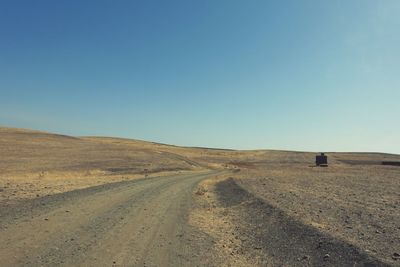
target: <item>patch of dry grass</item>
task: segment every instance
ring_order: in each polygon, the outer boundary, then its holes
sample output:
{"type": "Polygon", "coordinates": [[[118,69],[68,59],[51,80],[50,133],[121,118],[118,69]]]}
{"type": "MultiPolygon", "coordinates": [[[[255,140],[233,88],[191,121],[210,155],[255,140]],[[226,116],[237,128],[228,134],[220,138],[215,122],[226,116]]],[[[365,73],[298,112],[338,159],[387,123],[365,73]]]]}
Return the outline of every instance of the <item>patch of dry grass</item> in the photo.
{"type": "Polygon", "coordinates": [[[225,208],[218,205],[218,197],[215,191],[215,184],[228,178],[230,174],[223,174],[211,179],[207,179],[199,184],[195,191],[196,195],[195,197],[196,201],[195,209],[189,214],[189,224],[195,227],[201,231],[212,237],[215,242],[213,250],[218,261],[221,265],[219,266],[237,266],[246,267],[257,266],[255,261],[245,257],[239,252],[241,245],[241,239],[234,235],[236,225],[227,217],[228,209],[225,208]],[[196,193],[201,191],[201,194],[196,193]]]}

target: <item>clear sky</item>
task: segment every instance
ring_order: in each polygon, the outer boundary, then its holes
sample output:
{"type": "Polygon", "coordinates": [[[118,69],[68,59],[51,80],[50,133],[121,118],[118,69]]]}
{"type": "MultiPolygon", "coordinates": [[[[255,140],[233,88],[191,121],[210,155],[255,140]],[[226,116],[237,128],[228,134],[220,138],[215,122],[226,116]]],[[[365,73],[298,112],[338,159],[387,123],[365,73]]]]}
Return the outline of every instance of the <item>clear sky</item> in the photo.
{"type": "Polygon", "coordinates": [[[400,153],[400,0],[286,1],[185,0],[179,1],[96,1],[11,0],[0,2],[0,125],[44,130],[74,135],[94,135],[127,137],[187,146],[206,146],[245,149],[262,148],[317,151],[375,151],[400,153]]]}

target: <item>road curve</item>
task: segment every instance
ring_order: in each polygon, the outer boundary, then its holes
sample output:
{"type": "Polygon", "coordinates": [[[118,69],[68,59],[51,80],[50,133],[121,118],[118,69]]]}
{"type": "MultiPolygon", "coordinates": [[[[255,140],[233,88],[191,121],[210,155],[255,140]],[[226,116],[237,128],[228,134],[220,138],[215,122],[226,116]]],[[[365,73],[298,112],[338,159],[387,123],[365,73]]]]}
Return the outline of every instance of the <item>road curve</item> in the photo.
{"type": "Polygon", "coordinates": [[[23,202],[12,208],[1,208],[0,215],[0,266],[197,266],[199,262],[190,262],[192,250],[182,240],[184,235],[190,234],[189,228],[186,224],[186,215],[190,206],[194,186],[201,180],[216,173],[215,170],[198,174],[189,174],[166,177],[159,177],[108,184],[23,202]]]}

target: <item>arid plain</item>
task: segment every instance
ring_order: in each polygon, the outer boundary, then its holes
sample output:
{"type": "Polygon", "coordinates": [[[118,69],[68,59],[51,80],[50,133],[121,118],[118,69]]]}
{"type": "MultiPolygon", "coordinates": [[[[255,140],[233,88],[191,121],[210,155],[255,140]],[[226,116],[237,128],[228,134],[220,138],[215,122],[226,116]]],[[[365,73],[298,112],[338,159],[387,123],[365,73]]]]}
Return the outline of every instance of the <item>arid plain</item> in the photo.
{"type": "Polygon", "coordinates": [[[37,131],[1,127],[0,132],[0,256],[2,266],[278,266],[400,266],[400,167],[380,165],[382,161],[400,161],[400,155],[376,153],[328,153],[329,168],[314,167],[315,153],[265,150],[247,151],[183,147],[126,139],[106,137],[74,137],[37,131]]]}

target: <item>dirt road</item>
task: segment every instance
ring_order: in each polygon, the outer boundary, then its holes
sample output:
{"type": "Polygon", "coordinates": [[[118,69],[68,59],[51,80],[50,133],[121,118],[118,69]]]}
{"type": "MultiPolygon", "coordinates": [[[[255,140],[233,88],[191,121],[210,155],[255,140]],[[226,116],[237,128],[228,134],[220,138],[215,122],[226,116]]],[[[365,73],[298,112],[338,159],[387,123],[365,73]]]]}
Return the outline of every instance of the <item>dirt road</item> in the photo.
{"type": "Polygon", "coordinates": [[[211,171],[197,174],[191,174],[127,181],[102,185],[22,202],[13,207],[0,207],[0,266],[194,266],[201,265],[201,257],[199,249],[190,244],[190,237],[195,235],[186,222],[186,216],[191,204],[193,187],[201,180],[216,173],[211,171]]]}

